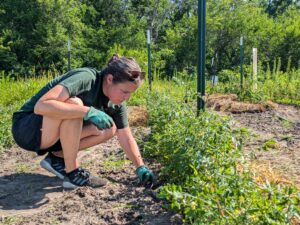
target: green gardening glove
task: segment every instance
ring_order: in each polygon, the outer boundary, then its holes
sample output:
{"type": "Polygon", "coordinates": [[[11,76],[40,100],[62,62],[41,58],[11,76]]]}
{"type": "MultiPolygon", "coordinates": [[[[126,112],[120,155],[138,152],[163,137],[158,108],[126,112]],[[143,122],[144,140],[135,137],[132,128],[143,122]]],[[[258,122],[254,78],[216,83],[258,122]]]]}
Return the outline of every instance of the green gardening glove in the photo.
{"type": "Polygon", "coordinates": [[[90,107],[89,111],[85,114],[84,119],[85,121],[89,121],[94,124],[97,128],[101,130],[103,129],[107,129],[113,126],[113,119],[108,115],[106,113],[96,109],[94,107],[90,107]]]}
{"type": "Polygon", "coordinates": [[[141,184],[146,186],[151,185],[153,185],[154,180],[154,176],[151,170],[149,170],[149,168],[144,165],[141,165],[143,166],[139,166],[136,170],[136,173],[139,178],[141,184]]]}

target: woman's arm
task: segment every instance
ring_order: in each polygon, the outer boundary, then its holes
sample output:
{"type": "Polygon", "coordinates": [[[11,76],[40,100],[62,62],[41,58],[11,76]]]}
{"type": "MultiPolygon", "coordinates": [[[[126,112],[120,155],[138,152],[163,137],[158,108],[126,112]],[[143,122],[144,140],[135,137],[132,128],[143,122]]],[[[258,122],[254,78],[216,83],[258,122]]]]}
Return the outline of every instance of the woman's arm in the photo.
{"type": "Polygon", "coordinates": [[[136,167],[138,167],[142,165],[144,165],[143,159],[142,158],[137,144],[133,136],[129,127],[125,127],[127,128],[119,129],[117,131],[117,135],[119,142],[121,146],[125,152],[127,156],[133,163],[136,167]]]}
{"type": "Polygon", "coordinates": [[[66,103],[65,101],[67,101],[70,97],[68,90],[63,86],[61,85],[56,85],[39,99],[34,108],[34,113],[41,115],[59,119],[68,119],[83,118],[86,113],[89,109],[89,107],[66,103]]]}

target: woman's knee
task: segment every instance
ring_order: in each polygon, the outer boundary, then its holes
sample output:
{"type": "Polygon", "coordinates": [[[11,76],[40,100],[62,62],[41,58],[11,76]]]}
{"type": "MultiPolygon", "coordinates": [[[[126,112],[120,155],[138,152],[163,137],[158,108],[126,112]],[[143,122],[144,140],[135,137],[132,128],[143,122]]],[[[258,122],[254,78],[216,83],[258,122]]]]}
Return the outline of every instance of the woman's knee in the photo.
{"type": "Polygon", "coordinates": [[[112,137],[116,134],[117,130],[117,128],[115,124],[113,122],[113,125],[110,129],[111,135],[112,137]]]}
{"type": "Polygon", "coordinates": [[[80,98],[76,97],[72,97],[68,99],[64,102],[71,104],[79,105],[83,106],[84,105],[82,100],[80,98]]]}
{"type": "Polygon", "coordinates": [[[104,130],[105,131],[107,136],[109,137],[107,138],[112,138],[116,133],[117,129],[115,124],[113,122],[113,126],[109,128],[104,130]]]}

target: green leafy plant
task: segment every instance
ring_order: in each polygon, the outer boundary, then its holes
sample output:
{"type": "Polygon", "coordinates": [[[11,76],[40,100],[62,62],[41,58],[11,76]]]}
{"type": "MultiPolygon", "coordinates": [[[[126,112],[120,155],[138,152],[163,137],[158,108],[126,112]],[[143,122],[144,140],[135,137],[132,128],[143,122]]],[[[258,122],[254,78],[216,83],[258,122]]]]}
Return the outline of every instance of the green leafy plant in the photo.
{"type": "Polygon", "coordinates": [[[238,164],[244,164],[243,158],[240,151],[245,130],[233,130],[229,119],[222,117],[210,112],[202,112],[197,118],[192,104],[185,104],[165,92],[155,91],[148,100],[148,106],[150,117],[150,123],[152,132],[150,141],[146,143],[144,154],[151,156],[163,165],[159,176],[167,183],[161,188],[160,195],[170,201],[169,208],[182,214],[186,224],[290,224],[291,218],[299,216],[300,210],[300,195],[294,187],[284,187],[268,182],[262,185],[255,184],[250,170],[239,171],[238,164]]]}
{"type": "Polygon", "coordinates": [[[276,140],[272,139],[269,139],[271,140],[266,140],[268,141],[264,142],[262,146],[263,150],[268,151],[269,149],[273,149],[278,148],[278,144],[276,140]]]}

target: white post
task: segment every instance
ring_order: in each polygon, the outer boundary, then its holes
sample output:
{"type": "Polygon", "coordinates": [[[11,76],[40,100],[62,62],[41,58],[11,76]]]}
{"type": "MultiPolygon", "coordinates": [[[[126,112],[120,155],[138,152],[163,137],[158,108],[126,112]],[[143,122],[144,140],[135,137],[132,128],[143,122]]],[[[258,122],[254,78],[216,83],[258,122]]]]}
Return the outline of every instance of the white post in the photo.
{"type": "Polygon", "coordinates": [[[72,50],[71,49],[70,37],[69,39],[68,37],[67,46],[68,51],[72,50]]]}
{"type": "Polygon", "coordinates": [[[256,90],[257,90],[257,73],[258,75],[257,70],[257,52],[258,54],[257,48],[253,48],[253,89],[256,90]]]}
{"type": "Polygon", "coordinates": [[[151,37],[150,34],[150,30],[147,30],[147,44],[150,44],[151,39],[150,41],[151,37]]]}
{"type": "Polygon", "coordinates": [[[242,47],[243,43],[243,36],[241,36],[240,39],[240,44],[242,47]]]}

